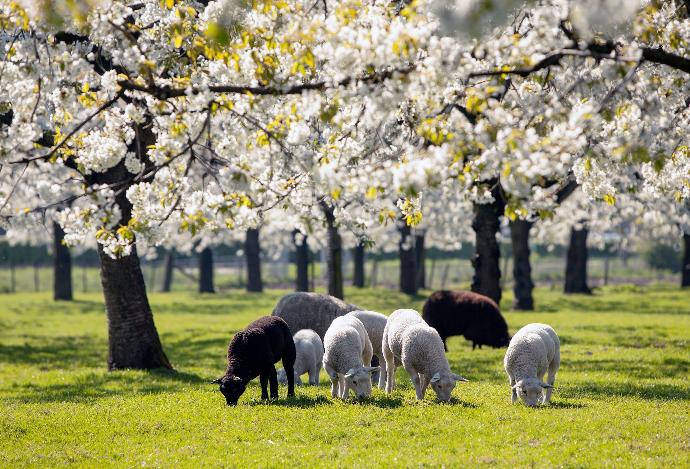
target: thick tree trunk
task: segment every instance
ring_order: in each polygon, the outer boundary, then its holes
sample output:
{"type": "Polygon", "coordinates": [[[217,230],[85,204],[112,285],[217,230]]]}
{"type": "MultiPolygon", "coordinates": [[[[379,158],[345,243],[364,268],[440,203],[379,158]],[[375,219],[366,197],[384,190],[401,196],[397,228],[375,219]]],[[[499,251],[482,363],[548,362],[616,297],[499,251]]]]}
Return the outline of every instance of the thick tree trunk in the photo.
{"type": "Polygon", "coordinates": [[[124,369],[149,369],[162,367],[172,369],[171,365],[163,351],[153,319],[152,311],[148,302],[144,280],[135,246],[130,255],[115,259],[109,258],[99,243],[98,250],[101,266],[101,278],[108,319],[109,343],[108,366],[109,370],[124,369]]]}
{"type": "Polygon", "coordinates": [[[417,260],[415,250],[415,241],[411,234],[411,227],[403,221],[399,229],[400,233],[399,250],[400,269],[399,288],[402,293],[411,294],[415,294],[418,292],[417,273],[417,260]]]}
{"type": "Polygon", "coordinates": [[[166,252],[164,260],[164,268],[163,281],[161,289],[162,292],[170,292],[172,284],[174,271],[175,250],[171,249],[166,252]]]}
{"type": "Polygon", "coordinates": [[[295,287],[296,291],[309,291],[309,249],[306,236],[302,235],[298,230],[293,230],[293,242],[295,246],[296,280],[296,285],[295,287]]]}
{"type": "Polygon", "coordinates": [[[365,285],[365,261],[365,248],[363,243],[359,242],[353,249],[353,263],[354,267],[353,276],[353,286],[359,288],[363,288],[365,285]]]}
{"type": "Polygon", "coordinates": [[[531,275],[530,253],[529,240],[529,234],[533,223],[525,220],[514,220],[510,224],[513,258],[513,270],[514,284],[513,288],[514,296],[513,309],[520,310],[534,310],[534,304],[532,292],[534,287],[531,275]]]}
{"type": "Polygon", "coordinates": [[[426,272],[425,267],[426,259],[425,244],[424,246],[425,238],[425,233],[417,233],[415,236],[415,245],[416,265],[417,269],[416,274],[416,283],[418,289],[422,289],[426,288],[426,272]]]}
{"type": "Polygon", "coordinates": [[[504,204],[498,190],[494,189],[494,202],[487,204],[474,204],[474,216],[472,227],[475,233],[475,253],[472,260],[472,265],[474,269],[474,274],[471,289],[492,299],[499,305],[502,294],[500,283],[501,276],[500,265],[500,248],[495,236],[500,229],[499,217],[503,214],[504,204]]]}
{"type": "Polygon", "coordinates": [[[682,267],[681,286],[684,288],[690,287],[690,234],[684,234],[683,237],[684,248],[683,252],[682,267]]]}
{"type": "Polygon", "coordinates": [[[54,222],[53,225],[53,250],[54,272],[54,284],[53,286],[54,300],[59,301],[72,301],[73,297],[72,280],[72,268],[71,257],[69,249],[63,242],[64,238],[64,232],[59,224],[54,222]]]}
{"type": "Polygon", "coordinates": [[[574,293],[591,294],[591,290],[587,284],[587,260],[588,256],[587,243],[588,229],[584,228],[575,230],[574,226],[571,230],[570,242],[567,254],[566,267],[566,273],[564,291],[566,293],[574,293]]]}
{"type": "Polygon", "coordinates": [[[214,284],[214,276],[213,253],[212,249],[209,247],[205,247],[199,254],[199,293],[215,293],[214,284]]]}
{"type": "Polygon", "coordinates": [[[328,244],[326,258],[327,266],[328,288],[328,294],[335,297],[342,299],[344,298],[342,263],[342,240],[335,222],[333,210],[330,206],[322,202],[322,208],[324,212],[327,224],[327,242],[328,244]]]}
{"type": "Polygon", "coordinates": [[[260,248],[259,235],[259,230],[254,228],[246,230],[245,245],[245,253],[247,265],[247,285],[246,290],[249,292],[263,292],[263,286],[261,272],[260,248]]]}

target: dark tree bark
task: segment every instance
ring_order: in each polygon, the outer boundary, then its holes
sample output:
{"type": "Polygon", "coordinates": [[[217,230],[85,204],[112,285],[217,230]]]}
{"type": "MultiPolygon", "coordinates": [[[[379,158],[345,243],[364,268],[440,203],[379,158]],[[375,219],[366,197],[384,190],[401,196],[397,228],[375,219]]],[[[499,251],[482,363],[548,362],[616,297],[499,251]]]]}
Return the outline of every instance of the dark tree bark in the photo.
{"type": "Polygon", "coordinates": [[[164,260],[164,266],[163,281],[161,289],[162,292],[170,292],[172,284],[174,272],[174,268],[175,250],[171,249],[166,252],[164,260]]]}
{"type": "Polygon", "coordinates": [[[514,296],[513,309],[520,310],[534,310],[534,302],[532,293],[534,286],[531,275],[529,236],[531,228],[533,223],[525,220],[510,221],[511,236],[513,257],[514,296]]]}
{"type": "Polygon", "coordinates": [[[417,233],[415,236],[415,244],[416,266],[417,267],[416,274],[416,283],[418,289],[422,289],[426,288],[426,274],[425,265],[426,261],[425,240],[425,233],[417,233]]]}
{"type": "Polygon", "coordinates": [[[246,230],[245,245],[245,254],[247,266],[247,283],[246,290],[249,292],[263,292],[263,286],[261,272],[260,248],[259,235],[259,230],[254,228],[246,230]]]}
{"type": "Polygon", "coordinates": [[[333,208],[328,205],[324,202],[321,203],[327,224],[327,253],[326,257],[327,265],[328,289],[328,294],[335,297],[342,299],[344,298],[342,263],[342,240],[337,228],[333,208]]]}
{"type": "Polygon", "coordinates": [[[572,293],[591,294],[591,290],[587,284],[587,263],[588,255],[587,244],[588,228],[575,229],[574,226],[571,230],[570,242],[567,254],[565,283],[564,290],[565,293],[572,293]]]}
{"type": "Polygon", "coordinates": [[[54,270],[53,295],[55,301],[73,301],[72,275],[72,265],[70,252],[68,247],[63,243],[64,237],[64,232],[60,225],[54,222],[53,225],[53,256],[54,270]]]}
{"type": "Polygon", "coordinates": [[[213,252],[210,247],[205,247],[199,254],[199,293],[215,293],[214,284],[214,273],[213,252]]]}
{"type": "Polygon", "coordinates": [[[309,249],[306,236],[300,234],[299,230],[293,230],[293,242],[295,246],[296,279],[296,285],[295,287],[296,291],[309,291],[309,249]],[[301,239],[301,245],[300,243],[299,239],[301,239]]]}
{"type": "Polygon", "coordinates": [[[415,244],[411,232],[411,227],[404,221],[402,221],[399,230],[400,234],[399,249],[400,271],[399,286],[401,293],[412,294],[418,293],[417,272],[417,260],[415,250],[415,244]]]}
{"type": "Polygon", "coordinates": [[[353,286],[359,288],[363,288],[365,285],[365,247],[363,243],[359,242],[353,249],[353,264],[354,268],[353,275],[353,286]]]}
{"type": "Polygon", "coordinates": [[[495,200],[489,204],[474,204],[474,216],[472,227],[475,233],[475,253],[472,260],[474,273],[471,290],[489,297],[499,304],[502,296],[500,281],[501,277],[500,264],[500,248],[495,236],[500,228],[499,218],[504,212],[505,204],[496,183],[492,194],[495,200]]]}
{"type": "Polygon", "coordinates": [[[683,237],[684,248],[683,252],[682,267],[681,286],[684,288],[690,287],[690,234],[684,234],[683,237]]]}

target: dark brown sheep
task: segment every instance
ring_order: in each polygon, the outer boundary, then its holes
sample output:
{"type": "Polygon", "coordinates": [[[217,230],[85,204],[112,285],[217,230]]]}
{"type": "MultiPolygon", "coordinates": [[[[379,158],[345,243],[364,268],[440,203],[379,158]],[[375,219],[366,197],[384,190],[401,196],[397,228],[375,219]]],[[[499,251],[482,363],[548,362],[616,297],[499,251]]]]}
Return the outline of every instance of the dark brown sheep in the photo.
{"type": "Polygon", "coordinates": [[[227,357],[228,363],[225,375],[211,382],[220,385],[219,389],[226,399],[227,405],[236,405],[239,398],[244,392],[249,381],[259,376],[262,390],[261,399],[269,399],[267,384],[270,380],[270,398],[278,398],[278,384],[277,375],[274,364],[281,359],[283,366],[287,373],[288,385],[288,397],[294,396],[294,374],[293,369],[296,356],[296,350],[291,331],[285,321],[278,317],[264,316],[249,324],[246,328],[235,335],[229,345],[227,357]]]}
{"type": "Polygon", "coordinates": [[[472,341],[473,349],[478,346],[487,345],[495,348],[506,347],[510,341],[507,324],[500,312],[498,305],[490,298],[473,292],[465,291],[451,291],[444,290],[434,292],[427,300],[423,308],[423,318],[429,325],[437,330],[442,339],[447,351],[446,340],[449,336],[462,335],[468,340],[472,341]]]}

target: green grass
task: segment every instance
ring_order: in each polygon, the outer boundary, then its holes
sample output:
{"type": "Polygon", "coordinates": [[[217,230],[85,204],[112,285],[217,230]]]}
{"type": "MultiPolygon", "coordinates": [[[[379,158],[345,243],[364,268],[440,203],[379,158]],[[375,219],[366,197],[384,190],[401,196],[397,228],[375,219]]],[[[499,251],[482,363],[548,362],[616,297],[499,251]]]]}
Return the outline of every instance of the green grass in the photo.
{"type": "MultiPolygon", "coordinates": [[[[269,313],[282,292],[273,291],[260,295],[237,292],[205,297],[190,293],[152,294],[151,299],[164,347],[179,373],[129,371],[110,373],[106,372],[106,320],[101,297],[96,294],[79,295],[75,303],[53,303],[47,294],[0,294],[0,467],[35,466],[240,466],[477,466],[625,466],[688,467],[690,463],[690,294],[671,286],[607,288],[592,297],[568,296],[545,290],[537,290],[538,311],[530,313],[505,312],[512,333],[527,322],[543,321],[554,326],[562,340],[562,362],[551,407],[531,409],[509,403],[509,390],[502,366],[503,350],[474,350],[461,337],[449,340],[451,368],[472,380],[455,388],[453,404],[437,404],[431,391],[424,402],[415,402],[413,387],[402,369],[398,372],[399,387],[390,397],[376,389],[371,400],[363,403],[333,401],[323,375],[319,388],[297,388],[297,399],[285,400],[285,387],[280,388],[281,399],[269,404],[261,403],[259,384],[253,381],[237,407],[225,407],[223,397],[207,382],[224,372],[226,347],[231,335],[257,316],[269,313]]],[[[387,313],[399,307],[420,307],[424,299],[378,289],[347,292],[347,301],[387,313]]]]}

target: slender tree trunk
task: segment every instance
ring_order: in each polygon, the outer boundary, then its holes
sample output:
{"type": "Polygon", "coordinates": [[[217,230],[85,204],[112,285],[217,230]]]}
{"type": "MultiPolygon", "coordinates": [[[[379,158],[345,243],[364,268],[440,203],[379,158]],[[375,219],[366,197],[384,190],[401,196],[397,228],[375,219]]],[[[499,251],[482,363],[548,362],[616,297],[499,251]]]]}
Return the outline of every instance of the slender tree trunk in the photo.
{"type": "Polygon", "coordinates": [[[690,234],[683,234],[683,240],[684,248],[683,252],[682,267],[681,286],[684,288],[690,287],[690,234]]]}
{"type": "Polygon", "coordinates": [[[161,289],[162,292],[170,292],[172,284],[174,272],[174,268],[175,250],[171,249],[166,252],[164,260],[164,268],[163,281],[161,289]]]}
{"type": "Polygon", "coordinates": [[[520,310],[534,310],[534,302],[532,293],[534,286],[531,275],[530,253],[529,240],[529,234],[533,223],[525,220],[516,220],[510,222],[511,237],[513,257],[513,270],[514,284],[513,288],[514,296],[513,309],[520,310]]]}
{"type": "Polygon", "coordinates": [[[214,273],[213,252],[210,247],[205,247],[199,254],[199,293],[215,293],[214,284],[214,273]]]}
{"type": "Polygon", "coordinates": [[[501,276],[500,265],[500,248],[495,236],[500,229],[499,217],[504,213],[504,203],[498,189],[494,189],[493,193],[495,201],[489,204],[474,204],[474,216],[472,227],[475,233],[475,253],[472,260],[472,265],[474,269],[474,274],[471,289],[492,299],[499,305],[502,294],[500,283],[501,276]]]}
{"type": "Polygon", "coordinates": [[[64,232],[59,224],[54,222],[53,225],[53,253],[54,271],[53,286],[54,300],[59,301],[73,301],[72,276],[72,265],[70,252],[68,247],[63,243],[64,237],[64,232]]]}
{"type": "Polygon", "coordinates": [[[400,269],[399,286],[401,292],[408,294],[415,294],[418,292],[417,273],[417,257],[415,251],[415,243],[411,233],[411,227],[403,221],[399,229],[400,233],[399,250],[400,269]]]}
{"type": "Polygon", "coordinates": [[[415,246],[416,264],[417,268],[416,273],[416,283],[418,289],[422,289],[426,288],[426,271],[425,266],[426,262],[425,239],[425,233],[417,233],[415,236],[415,246]]]}
{"type": "Polygon", "coordinates": [[[249,292],[263,292],[263,286],[261,272],[260,248],[259,235],[259,230],[251,228],[246,231],[245,244],[245,254],[247,266],[247,283],[246,290],[249,292]]]}
{"type": "Polygon", "coordinates": [[[574,226],[571,230],[570,242],[567,254],[566,267],[566,273],[564,293],[574,293],[591,294],[591,290],[587,284],[587,260],[588,256],[587,243],[588,229],[584,228],[575,230],[574,226]]]}
{"type": "Polygon", "coordinates": [[[342,299],[344,299],[342,263],[342,240],[335,223],[335,219],[332,207],[328,206],[326,203],[322,202],[322,208],[324,212],[327,224],[327,239],[328,245],[326,257],[327,267],[328,289],[329,295],[342,299]]]}
{"type": "Polygon", "coordinates": [[[306,236],[301,234],[298,230],[293,230],[293,242],[295,246],[296,280],[296,285],[295,287],[296,291],[309,291],[309,249],[306,236]]]}
{"type": "Polygon", "coordinates": [[[353,262],[354,266],[353,279],[353,286],[359,288],[363,288],[365,285],[365,247],[363,243],[359,242],[353,249],[353,262]]]}
{"type": "Polygon", "coordinates": [[[153,315],[147,297],[145,283],[135,246],[130,255],[115,259],[109,257],[99,243],[98,250],[101,266],[101,279],[108,318],[109,343],[108,370],[125,369],[173,368],[164,353],[153,319],[153,315]]]}

